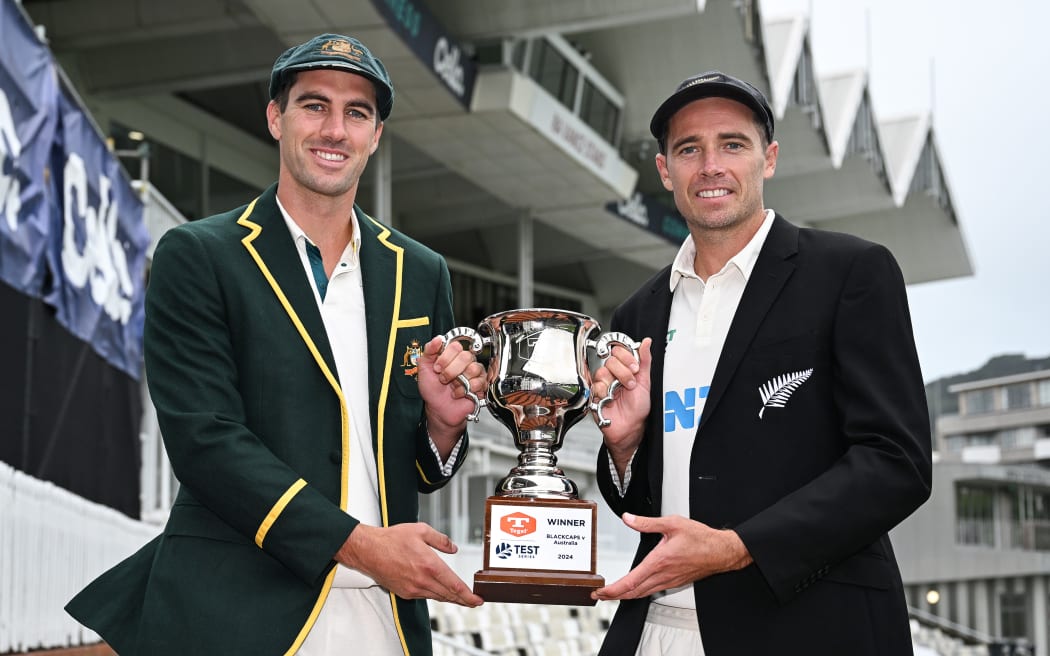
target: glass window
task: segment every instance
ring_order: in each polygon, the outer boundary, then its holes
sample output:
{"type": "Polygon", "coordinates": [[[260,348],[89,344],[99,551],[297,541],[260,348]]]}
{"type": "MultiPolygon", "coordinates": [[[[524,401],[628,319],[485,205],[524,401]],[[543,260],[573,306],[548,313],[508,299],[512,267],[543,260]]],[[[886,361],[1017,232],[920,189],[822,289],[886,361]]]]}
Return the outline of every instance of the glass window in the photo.
{"type": "MultiPolygon", "coordinates": [[[[450,274],[453,294],[453,312],[457,325],[475,328],[486,317],[495,313],[519,307],[517,286],[496,282],[453,270],[450,274]]],[[[534,290],[534,306],[578,311],[582,309],[579,301],[552,294],[534,290]]]]}
{"type": "Polygon", "coordinates": [[[993,489],[965,484],[959,484],[956,489],[956,542],[960,544],[995,546],[994,521],[994,503],[995,495],[993,489]]]}
{"type": "Polygon", "coordinates": [[[603,94],[590,81],[585,79],[581,101],[580,116],[585,122],[609,143],[614,143],[615,139],[619,111],[615,104],[603,94]]]}
{"type": "Polygon", "coordinates": [[[475,45],[475,60],[480,65],[494,65],[503,64],[503,41],[496,41],[494,42],[480,43],[475,45]]]}
{"type": "Polygon", "coordinates": [[[1006,409],[1020,409],[1032,407],[1031,387],[1030,383],[1026,382],[1006,386],[1006,409]]]}
{"type": "Polygon", "coordinates": [[[542,87],[553,95],[566,107],[574,109],[575,92],[578,73],[570,64],[566,58],[547,41],[541,39],[535,44],[538,49],[534,70],[534,78],[542,87]]]}
{"type": "Polygon", "coordinates": [[[419,517],[420,521],[428,524],[437,530],[448,535],[452,536],[451,516],[452,518],[451,499],[449,490],[450,486],[432,494],[419,496],[419,517]]]}
{"type": "Polygon", "coordinates": [[[1026,595],[1022,592],[1005,592],[1000,594],[1001,635],[1006,638],[1022,638],[1027,636],[1027,604],[1026,595]]]}
{"type": "Polygon", "coordinates": [[[1050,405],[1050,379],[1040,380],[1038,384],[1038,393],[1039,405],[1044,405],[1042,406],[1050,405]]]}
{"type": "Polygon", "coordinates": [[[995,399],[994,388],[967,391],[962,394],[962,415],[971,415],[987,413],[995,410],[995,399]]]}
{"type": "Polygon", "coordinates": [[[513,42],[511,52],[511,65],[520,72],[527,74],[527,68],[525,58],[527,47],[527,40],[518,40],[513,42]]]}
{"type": "Polygon", "coordinates": [[[485,530],[484,522],[486,518],[485,505],[485,500],[493,494],[496,482],[492,475],[471,475],[468,480],[467,492],[468,498],[469,516],[468,541],[472,543],[483,543],[485,530]]]}
{"type": "Polygon", "coordinates": [[[1000,431],[998,438],[999,443],[1003,449],[1013,449],[1031,446],[1035,442],[1036,434],[1035,427],[1024,427],[1000,431]]]}

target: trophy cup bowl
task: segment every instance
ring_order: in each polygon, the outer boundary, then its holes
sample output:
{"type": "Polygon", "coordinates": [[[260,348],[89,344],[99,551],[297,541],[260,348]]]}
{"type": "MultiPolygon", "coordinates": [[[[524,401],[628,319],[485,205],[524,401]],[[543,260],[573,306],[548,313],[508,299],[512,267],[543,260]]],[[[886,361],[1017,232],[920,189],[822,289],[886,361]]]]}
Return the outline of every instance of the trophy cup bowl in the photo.
{"type": "Polygon", "coordinates": [[[592,348],[599,359],[608,359],[613,343],[630,349],[637,359],[637,343],[622,333],[602,334],[597,320],[583,314],[557,309],[519,309],[493,314],[482,321],[476,330],[458,327],[444,335],[445,341],[465,341],[476,355],[490,348],[484,398],[472,394],[465,378],[461,377],[469,397],[475,401],[475,411],[467,418],[476,421],[481,407],[487,407],[492,415],[511,431],[519,454],[517,466],[497,484],[494,494],[486,500],[485,568],[475,575],[475,592],[489,601],[591,605],[590,591],[605,583],[595,572],[595,502],[580,500],[577,485],[558,468],[555,453],[562,446],[567,431],[593,410],[602,426],[610,423],[602,415],[602,408],[609,402],[618,383],[614,382],[607,396],[596,403],[592,396],[588,352],[592,348]],[[569,532],[549,527],[572,527],[569,532]]]}

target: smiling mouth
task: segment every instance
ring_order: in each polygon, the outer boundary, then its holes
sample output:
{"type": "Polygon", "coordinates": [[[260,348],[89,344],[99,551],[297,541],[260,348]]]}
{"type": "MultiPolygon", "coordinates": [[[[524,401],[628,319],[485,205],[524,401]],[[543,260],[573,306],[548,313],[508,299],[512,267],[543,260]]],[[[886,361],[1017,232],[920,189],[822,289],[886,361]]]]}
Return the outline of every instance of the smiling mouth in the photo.
{"type": "Polygon", "coordinates": [[[703,190],[699,191],[697,195],[702,198],[715,198],[729,195],[729,191],[725,189],[715,189],[713,190],[703,190]]]}
{"type": "Polygon", "coordinates": [[[314,151],[315,156],[316,155],[322,159],[329,161],[338,162],[345,161],[347,158],[344,154],[320,151],[314,151]]]}

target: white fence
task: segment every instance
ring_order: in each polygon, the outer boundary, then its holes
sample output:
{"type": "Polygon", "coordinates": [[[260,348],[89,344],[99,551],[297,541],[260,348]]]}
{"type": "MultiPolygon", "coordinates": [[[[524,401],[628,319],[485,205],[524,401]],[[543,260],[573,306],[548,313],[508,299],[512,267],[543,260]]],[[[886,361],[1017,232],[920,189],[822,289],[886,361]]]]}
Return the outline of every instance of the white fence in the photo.
{"type": "Polygon", "coordinates": [[[97,642],[97,635],[81,626],[63,610],[64,605],[88,582],[158,534],[159,527],[138,522],[114,510],[86,500],[50,483],[35,479],[0,462],[0,654],[49,647],[58,647],[97,642]]]}

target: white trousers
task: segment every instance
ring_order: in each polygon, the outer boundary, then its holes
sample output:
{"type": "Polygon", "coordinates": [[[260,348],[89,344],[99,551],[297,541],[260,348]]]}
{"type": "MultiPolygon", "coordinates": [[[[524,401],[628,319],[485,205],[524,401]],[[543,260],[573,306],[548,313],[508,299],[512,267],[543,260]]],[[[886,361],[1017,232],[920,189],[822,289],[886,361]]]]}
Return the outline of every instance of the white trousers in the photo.
{"type": "Polygon", "coordinates": [[[332,588],[314,625],[298,652],[298,656],[363,656],[403,656],[404,652],[394,622],[389,594],[378,585],[366,588],[332,588]]]}
{"type": "Polygon", "coordinates": [[[654,603],[650,603],[645,624],[635,656],[704,656],[704,650],[699,631],[696,611],[654,603]]]}

